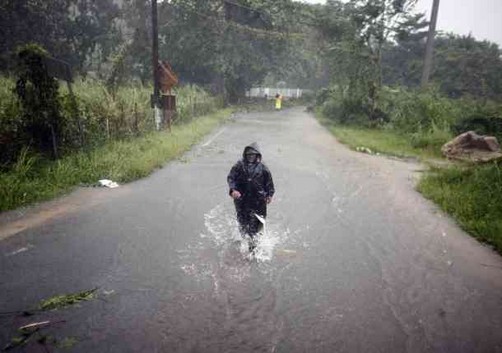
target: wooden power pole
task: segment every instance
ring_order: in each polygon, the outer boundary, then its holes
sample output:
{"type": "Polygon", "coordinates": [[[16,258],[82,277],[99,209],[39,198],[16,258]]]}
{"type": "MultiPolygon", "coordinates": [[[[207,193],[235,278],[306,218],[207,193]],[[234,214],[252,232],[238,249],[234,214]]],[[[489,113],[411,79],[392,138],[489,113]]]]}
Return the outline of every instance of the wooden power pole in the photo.
{"type": "Polygon", "coordinates": [[[158,69],[159,62],[158,43],[158,27],[157,4],[157,0],[152,0],[152,64],[154,84],[154,90],[152,100],[153,106],[159,108],[160,92],[160,83],[158,69]]]}
{"type": "Polygon", "coordinates": [[[434,47],[434,42],[436,31],[437,22],[439,10],[440,0],[433,0],[433,5],[430,24],[429,29],[426,45],[426,49],[424,63],[421,85],[422,87],[426,87],[428,85],[430,76],[432,70],[432,66],[434,47]]]}

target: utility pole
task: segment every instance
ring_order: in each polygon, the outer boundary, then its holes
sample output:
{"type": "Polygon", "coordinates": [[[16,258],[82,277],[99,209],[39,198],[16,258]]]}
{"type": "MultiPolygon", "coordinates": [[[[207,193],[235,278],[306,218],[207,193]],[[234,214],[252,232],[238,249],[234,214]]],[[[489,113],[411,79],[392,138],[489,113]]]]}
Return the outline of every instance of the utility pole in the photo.
{"type": "Polygon", "coordinates": [[[439,10],[440,0],[433,0],[433,5],[430,24],[429,27],[429,31],[426,44],[426,49],[424,63],[422,78],[421,83],[422,88],[424,88],[428,85],[430,76],[432,70],[432,66],[434,47],[434,42],[436,31],[437,22],[439,10]]]}
{"type": "Polygon", "coordinates": [[[158,68],[159,59],[158,46],[158,27],[157,4],[157,0],[152,0],[152,65],[154,84],[154,89],[153,94],[151,98],[152,107],[155,111],[155,119],[157,123],[157,128],[159,128],[159,121],[158,121],[160,114],[159,107],[160,109],[160,84],[158,68]]]}

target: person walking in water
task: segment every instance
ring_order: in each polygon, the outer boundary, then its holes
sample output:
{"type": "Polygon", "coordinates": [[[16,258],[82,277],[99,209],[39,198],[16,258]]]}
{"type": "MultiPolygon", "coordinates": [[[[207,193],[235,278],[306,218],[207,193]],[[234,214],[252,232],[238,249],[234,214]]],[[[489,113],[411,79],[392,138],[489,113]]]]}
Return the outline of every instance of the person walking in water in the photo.
{"type": "Polygon", "coordinates": [[[256,244],[255,237],[261,230],[263,225],[256,215],[265,219],[267,215],[267,206],[272,200],[275,191],[271,172],[268,168],[262,161],[262,155],[257,143],[252,143],[244,148],[242,159],[237,162],[231,169],[228,175],[227,180],[229,188],[229,195],[233,198],[236,210],[241,235],[250,237],[249,248],[250,252],[254,251],[256,244]]]}

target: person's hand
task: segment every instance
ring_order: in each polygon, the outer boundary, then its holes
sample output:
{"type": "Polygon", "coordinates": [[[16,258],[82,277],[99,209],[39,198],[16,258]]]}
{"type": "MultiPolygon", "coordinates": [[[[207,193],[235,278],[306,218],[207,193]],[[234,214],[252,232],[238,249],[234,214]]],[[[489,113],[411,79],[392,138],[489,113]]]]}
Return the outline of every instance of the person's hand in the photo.
{"type": "Polygon", "coordinates": [[[236,190],[232,190],[231,195],[231,197],[235,200],[240,199],[242,195],[241,194],[240,192],[236,190]]]}
{"type": "Polygon", "coordinates": [[[272,197],[270,196],[268,197],[266,197],[266,203],[269,204],[272,202],[272,197]]]}

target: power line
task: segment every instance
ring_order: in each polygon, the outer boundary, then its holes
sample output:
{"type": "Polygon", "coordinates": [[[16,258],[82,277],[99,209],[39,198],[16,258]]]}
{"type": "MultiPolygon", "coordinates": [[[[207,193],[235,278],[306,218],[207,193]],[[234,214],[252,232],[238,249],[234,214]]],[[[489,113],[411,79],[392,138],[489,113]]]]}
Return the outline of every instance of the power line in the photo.
{"type": "MultiPolygon", "coordinates": [[[[289,37],[295,39],[297,39],[305,37],[305,34],[301,33],[288,33],[276,31],[267,30],[255,28],[248,26],[243,25],[233,21],[227,21],[223,20],[219,17],[214,15],[210,15],[191,8],[185,8],[174,5],[179,10],[194,14],[209,20],[214,21],[222,25],[232,26],[235,29],[246,32],[263,37],[269,37],[280,38],[289,37]]],[[[246,6],[242,6],[242,7],[252,9],[246,6]]],[[[169,25],[165,25],[161,27],[166,27],[169,25]]],[[[227,1],[223,1],[225,2],[234,3],[227,1]]]]}

